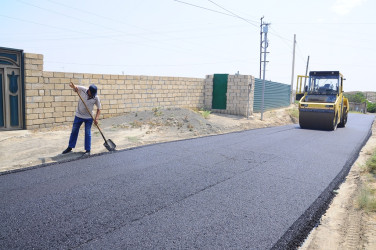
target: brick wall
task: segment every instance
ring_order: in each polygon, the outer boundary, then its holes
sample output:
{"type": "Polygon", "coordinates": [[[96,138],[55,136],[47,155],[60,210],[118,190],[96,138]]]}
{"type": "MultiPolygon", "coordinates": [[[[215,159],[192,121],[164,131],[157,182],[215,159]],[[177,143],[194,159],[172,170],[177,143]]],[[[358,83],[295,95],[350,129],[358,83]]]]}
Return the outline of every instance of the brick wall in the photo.
{"type": "Polygon", "coordinates": [[[208,75],[205,79],[205,103],[204,101],[205,108],[217,113],[223,113],[227,114],[240,115],[248,117],[253,114],[253,107],[254,85],[254,77],[249,75],[228,75],[227,92],[226,96],[227,98],[227,104],[225,110],[216,109],[212,109],[213,75],[208,75]]]}
{"type": "Polygon", "coordinates": [[[68,86],[70,81],[78,85],[88,86],[94,83],[98,88],[98,93],[101,99],[102,106],[101,113],[101,118],[106,118],[116,116],[134,111],[150,110],[155,107],[165,107],[200,108],[204,106],[204,79],[200,78],[167,77],[149,76],[139,76],[92,74],[76,73],[54,72],[43,71],[43,55],[35,54],[25,53],[25,82],[26,114],[26,128],[29,129],[49,127],[73,122],[74,114],[79,96],[68,86]]]}

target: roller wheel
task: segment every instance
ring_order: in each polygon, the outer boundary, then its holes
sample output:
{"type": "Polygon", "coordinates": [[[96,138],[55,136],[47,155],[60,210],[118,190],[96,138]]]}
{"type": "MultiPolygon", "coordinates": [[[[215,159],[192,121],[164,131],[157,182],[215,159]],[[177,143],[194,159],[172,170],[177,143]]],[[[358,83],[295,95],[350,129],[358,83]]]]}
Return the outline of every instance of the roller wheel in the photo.
{"type": "Polygon", "coordinates": [[[347,111],[346,113],[342,115],[341,121],[338,125],[338,127],[345,127],[345,126],[347,122],[347,114],[348,116],[347,111]]]}
{"type": "Polygon", "coordinates": [[[334,118],[333,121],[332,126],[331,124],[330,130],[332,130],[332,131],[336,130],[337,126],[338,122],[337,124],[338,120],[338,113],[337,113],[334,118]]]}

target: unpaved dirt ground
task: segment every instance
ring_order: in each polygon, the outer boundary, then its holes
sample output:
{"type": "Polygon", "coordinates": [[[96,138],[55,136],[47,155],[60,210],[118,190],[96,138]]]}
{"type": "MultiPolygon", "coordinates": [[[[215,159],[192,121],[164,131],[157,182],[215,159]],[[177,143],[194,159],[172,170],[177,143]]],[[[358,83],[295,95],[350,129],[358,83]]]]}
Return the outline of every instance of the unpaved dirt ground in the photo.
{"type": "MultiPolygon", "coordinates": [[[[107,139],[112,139],[116,144],[118,150],[149,144],[245,130],[298,123],[292,111],[297,108],[292,105],[291,107],[264,112],[263,121],[260,120],[260,114],[256,113],[249,119],[237,116],[217,114],[210,114],[206,120],[203,116],[203,112],[184,109],[155,109],[148,111],[127,114],[122,116],[101,120],[100,125],[107,139]]],[[[362,183],[361,169],[376,147],[376,123],[374,123],[372,136],[361,152],[359,158],[354,164],[346,180],[341,186],[329,209],[322,218],[320,225],[311,232],[301,249],[376,249],[376,213],[367,213],[359,209],[356,203],[356,198],[362,183]]],[[[0,131],[0,174],[10,171],[52,162],[61,162],[80,158],[84,152],[84,134],[83,125],[80,132],[76,148],[69,154],[64,155],[60,154],[67,146],[72,125],[67,125],[48,129],[12,131],[0,131]]],[[[103,144],[103,140],[97,129],[92,127],[92,155],[107,152],[103,144]]]]}

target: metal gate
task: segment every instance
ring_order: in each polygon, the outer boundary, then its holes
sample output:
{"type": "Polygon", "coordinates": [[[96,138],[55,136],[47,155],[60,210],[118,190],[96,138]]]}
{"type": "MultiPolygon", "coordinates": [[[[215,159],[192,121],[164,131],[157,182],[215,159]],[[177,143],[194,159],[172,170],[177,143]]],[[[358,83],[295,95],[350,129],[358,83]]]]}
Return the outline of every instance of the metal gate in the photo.
{"type": "Polygon", "coordinates": [[[24,105],[24,93],[23,62],[23,51],[14,49],[2,48],[0,46],[0,129],[5,130],[21,129],[25,127],[24,105]]]}
{"type": "Polygon", "coordinates": [[[227,95],[226,97],[227,92],[228,74],[214,74],[213,81],[213,92],[212,105],[212,109],[226,109],[227,103],[227,95]]]}

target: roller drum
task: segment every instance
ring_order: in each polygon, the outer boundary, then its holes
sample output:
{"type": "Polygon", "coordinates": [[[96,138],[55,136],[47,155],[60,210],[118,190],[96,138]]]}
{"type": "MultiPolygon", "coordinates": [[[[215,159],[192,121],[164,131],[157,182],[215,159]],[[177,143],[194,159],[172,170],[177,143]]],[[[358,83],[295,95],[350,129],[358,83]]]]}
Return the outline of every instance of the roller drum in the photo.
{"type": "Polygon", "coordinates": [[[301,128],[326,130],[335,130],[337,126],[338,119],[339,118],[335,116],[335,112],[334,110],[318,109],[300,109],[299,112],[299,123],[301,127],[301,128]]]}

